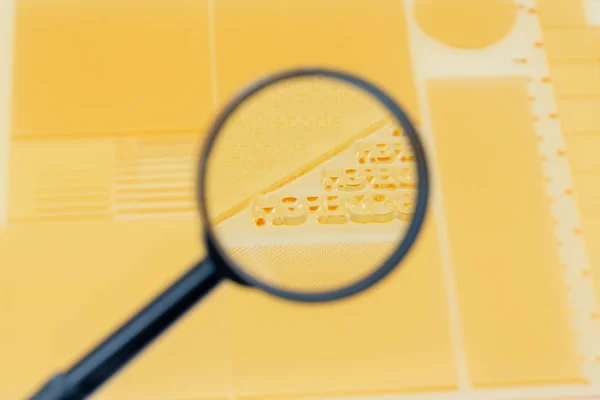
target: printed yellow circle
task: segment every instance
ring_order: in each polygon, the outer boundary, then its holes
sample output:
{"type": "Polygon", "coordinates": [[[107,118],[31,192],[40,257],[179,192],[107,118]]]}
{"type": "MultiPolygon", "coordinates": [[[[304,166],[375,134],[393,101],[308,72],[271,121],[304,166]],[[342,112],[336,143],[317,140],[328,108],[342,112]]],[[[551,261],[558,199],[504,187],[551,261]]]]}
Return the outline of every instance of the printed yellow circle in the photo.
{"type": "Polygon", "coordinates": [[[517,9],[513,0],[415,0],[414,6],[415,18],[420,26],[426,34],[452,47],[466,49],[475,49],[490,46],[506,36],[513,26],[516,18],[517,9]]]}

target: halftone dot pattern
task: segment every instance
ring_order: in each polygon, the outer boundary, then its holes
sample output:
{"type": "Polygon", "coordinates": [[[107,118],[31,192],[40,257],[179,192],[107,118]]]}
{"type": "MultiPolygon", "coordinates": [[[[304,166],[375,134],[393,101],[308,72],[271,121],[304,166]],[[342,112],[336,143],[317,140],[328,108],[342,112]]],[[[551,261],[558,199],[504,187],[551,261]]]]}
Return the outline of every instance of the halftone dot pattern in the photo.
{"type": "Polygon", "coordinates": [[[364,279],[379,269],[397,247],[399,243],[388,241],[360,242],[297,244],[241,247],[228,249],[228,256],[248,273],[263,282],[283,290],[300,293],[314,293],[329,292],[347,287],[364,279]]]}

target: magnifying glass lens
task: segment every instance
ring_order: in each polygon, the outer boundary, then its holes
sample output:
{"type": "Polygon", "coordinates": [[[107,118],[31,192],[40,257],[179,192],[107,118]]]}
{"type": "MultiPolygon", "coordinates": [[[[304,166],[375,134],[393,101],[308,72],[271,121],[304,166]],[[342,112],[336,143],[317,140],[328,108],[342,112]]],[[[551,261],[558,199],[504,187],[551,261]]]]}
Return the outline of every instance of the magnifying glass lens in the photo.
{"type": "Polygon", "coordinates": [[[419,162],[405,124],[374,94],[360,87],[334,77],[307,76],[285,79],[266,86],[245,99],[229,116],[214,139],[204,165],[205,183],[204,204],[214,238],[227,261],[245,278],[258,285],[291,294],[314,294],[335,292],[351,287],[376,275],[406,241],[419,199],[419,162]]]}

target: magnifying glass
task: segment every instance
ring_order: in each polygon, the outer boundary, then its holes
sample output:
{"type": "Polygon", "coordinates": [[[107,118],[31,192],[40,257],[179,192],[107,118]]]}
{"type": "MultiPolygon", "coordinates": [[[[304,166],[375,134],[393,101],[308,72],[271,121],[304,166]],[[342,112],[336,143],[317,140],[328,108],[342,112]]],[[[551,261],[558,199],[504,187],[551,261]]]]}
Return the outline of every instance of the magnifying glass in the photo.
{"type": "Polygon", "coordinates": [[[373,286],[399,265],[414,243],[424,221],[429,191],[428,168],[420,139],[406,112],[388,95],[371,83],[347,73],[324,69],[299,69],[273,75],[250,86],[229,103],[211,128],[198,167],[198,201],[208,255],[94,349],[65,371],[56,375],[30,399],[37,400],[80,400],[91,394],[223,280],[228,279],[286,299],[307,302],[323,302],[345,298],[373,286]]]}

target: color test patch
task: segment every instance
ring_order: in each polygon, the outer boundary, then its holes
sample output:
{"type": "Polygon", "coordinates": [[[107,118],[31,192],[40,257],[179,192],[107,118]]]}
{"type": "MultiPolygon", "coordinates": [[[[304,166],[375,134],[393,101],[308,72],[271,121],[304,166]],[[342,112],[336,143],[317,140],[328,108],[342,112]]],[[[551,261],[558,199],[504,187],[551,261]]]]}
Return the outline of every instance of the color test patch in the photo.
{"type": "Polygon", "coordinates": [[[45,2],[27,0],[15,2],[16,22],[14,63],[13,137],[37,137],[115,135],[126,133],[174,132],[182,130],[200,132],[205,128],[213,109],[209,67],[209,52],[208,7],[206,1],[138,2],[134,1],[112,2],[93,0],[82,2],[45,2]]]}
{"type": "Polygon", "coordinates": [[[570,382],[582,382],[578,358],[568,316],[566,297],[559,268],[558,249],[552,227],[535,140],[532,118],[528,110],[528,99],[524,80],[513,78],[465,78],[429,81],[429,98],[438,152],[453,268],[456,274],[460,312],[470,378],[474,386],[490,386],[570,382]]]}

